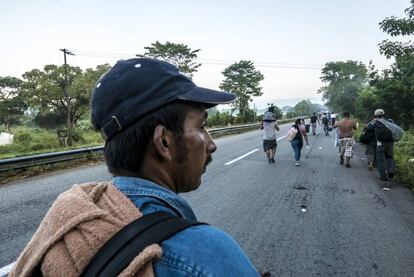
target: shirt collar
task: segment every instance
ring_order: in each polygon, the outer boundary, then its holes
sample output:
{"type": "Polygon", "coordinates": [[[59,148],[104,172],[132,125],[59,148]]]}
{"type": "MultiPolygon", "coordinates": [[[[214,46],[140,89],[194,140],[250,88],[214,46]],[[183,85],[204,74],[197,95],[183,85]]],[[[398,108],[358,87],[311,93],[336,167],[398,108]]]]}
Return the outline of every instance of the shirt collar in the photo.
{"type": "Polygon", "coordinates": [[[148,180],[136,177],[117,176],[112,179],[112,183],[123,193],[128,196],[138,195],[150,197],[154,197],[160,199],[165,203],[171,208],[178,212],[182,217],[187,219],[196,220],[196,216],[188,203],[181,197],[176,193],[168,189],[148,180]]]}

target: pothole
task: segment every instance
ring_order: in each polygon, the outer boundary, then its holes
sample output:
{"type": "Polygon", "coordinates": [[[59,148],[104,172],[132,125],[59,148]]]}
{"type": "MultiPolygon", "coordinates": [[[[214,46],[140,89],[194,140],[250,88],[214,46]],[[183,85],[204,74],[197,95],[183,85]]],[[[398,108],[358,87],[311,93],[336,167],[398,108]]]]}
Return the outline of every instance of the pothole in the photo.
{"type": "Polygon", "coordinates": [[[294,189],[301,190],[306,190],[306,187],[300,186],[295,186],[294,189]]]}

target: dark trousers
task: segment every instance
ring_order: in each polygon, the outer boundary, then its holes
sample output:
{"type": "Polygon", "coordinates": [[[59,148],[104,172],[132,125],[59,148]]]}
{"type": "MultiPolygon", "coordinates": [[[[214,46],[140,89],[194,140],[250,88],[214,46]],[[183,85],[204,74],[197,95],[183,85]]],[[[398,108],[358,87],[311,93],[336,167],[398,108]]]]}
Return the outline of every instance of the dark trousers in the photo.
{"type": "Polygon", "coordinates": [[[323,127],[325,134],[326,135],[330,134],[329,133],[328,128],[329,128],[328,124],[324,124],[323,127]]]}
{"type": "Polygon", "coordinates": [[[366,150],[365,152],[367,159],[368,164],[370,161],[372,164],[372,166],[376,167],[376,141],[374,141],[367,144],[366,145],[366,150]]]}
{"type": "Polygon", "coordinates": [[[376,148],[376,161],[378,170],[381,177],[386,177],[387,172],[388,173],[394,173],[395,166],[395,162],[393,157],[394,151],[394,143],[392,142],[383,142],[382,145],[377,145],[376,148]]]}

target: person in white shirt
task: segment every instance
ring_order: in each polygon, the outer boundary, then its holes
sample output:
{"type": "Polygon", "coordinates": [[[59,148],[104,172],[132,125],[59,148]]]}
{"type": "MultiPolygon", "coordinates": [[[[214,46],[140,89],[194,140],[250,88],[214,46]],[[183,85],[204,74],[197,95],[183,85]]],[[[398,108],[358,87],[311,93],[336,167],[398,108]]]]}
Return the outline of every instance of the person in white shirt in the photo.
{"type": "Polygon", "coordinates": [[[330,117],[331,121],[331,126],[334,126],[336,121],[336,114],[333,112],[332,112],[330,117]]]}

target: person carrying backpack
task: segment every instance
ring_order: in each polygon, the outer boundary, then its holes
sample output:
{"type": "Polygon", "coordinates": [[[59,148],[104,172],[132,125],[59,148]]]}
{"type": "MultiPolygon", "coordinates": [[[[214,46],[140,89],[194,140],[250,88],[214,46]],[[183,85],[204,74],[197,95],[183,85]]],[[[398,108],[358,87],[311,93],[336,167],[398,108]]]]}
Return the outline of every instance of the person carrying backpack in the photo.
{"type": "Polygon", "coordinates": [[[375,130],[373,129],[368,128],[368,124],[372,121],[370,119],[364,126],[359,138],[359,142],[365,145],[365,153],[367,160],[367,167],[369,171],[372,171],[375,167],[376,169],[376,145],[375,130]]]}
{"type": "Polygon", "coordinates": [[[276,151],[277,145],[276,134],[276,130],[279,131],[279,127],[273,112],[272,111],[272,107],[269,107],[269,111],[265,112],[261,126],[261,128],[263,131],[263,144],[264,152],[266,153],[268,160],[269,163],[275,163],[275,159],[274,159],[276,151]]]}
{"type": "Polygon", "coordinates": [[[377,109],[374,113],[374,120],[368,124],[368,128],[375,133],[376,147],[376,164],[380,175],[380,179],[384,181],[394,177],[395,168],[394,153],[394,141],[398,141],[402,135],[402,130],[400,127],[393,123],[391,119],[385,119],[384,116],[385,113],[383,109],[377,109]]]}
{"type": "Polygon", "coordinates": [[[325,134],[325,136],[329,136],[329,119],[326,113],[323,113],[322,120],[321,120],[323,125],[323,129],[325,134]]]}
{"type": "MultiPolygon", "coordinates": [[[[9,276],[83,276],[84,271],[91,268],[91,263],[100,250],[113,250],[107,242],[119,238],[115,234],[134,223],[141,224],[141,219],[160,214],[192,222],[198,222],[191,206],[177,194],[195,190],[201,185],[201,178],[217,147],[206,128],[207,109],[222,103],[230,103],[236,99],[234,94],[198,87],[175,67],[167,62],[143,57],[118,61],[97,83],[91,98],[91,117],[93,126],[100,131],[105,141],[104,157],[108,169],[114,176],[111,182],[77,185],[60,195],[49,210],[33,237],[16,262],[9,276]]],[[[117,272],[106,276],[260,276],[251,261],[233,238],[222,230],[202,223],[185,228],[162,241],[149,244],[140,252],[126,256],[133,259],[124,266],[116,266],[117,272]]],[[[134,242],[139,243],[156,233],[162,233],[167,229],[162,226],[145,236],[133,236],[134,242]]],[[[103,255],[107,262],[125,261],[125,259],[113,258],[103,255]]],[[[124,250],[129,250],[131,244],[126,240],[124,250]]],[[[153,223],[158,223],[161,218],[156,216],[153,223]]],[[[85,276],[96,276],[101,274],[90,274],[85,276]]]]}

